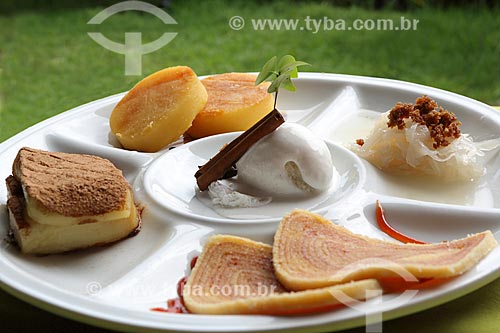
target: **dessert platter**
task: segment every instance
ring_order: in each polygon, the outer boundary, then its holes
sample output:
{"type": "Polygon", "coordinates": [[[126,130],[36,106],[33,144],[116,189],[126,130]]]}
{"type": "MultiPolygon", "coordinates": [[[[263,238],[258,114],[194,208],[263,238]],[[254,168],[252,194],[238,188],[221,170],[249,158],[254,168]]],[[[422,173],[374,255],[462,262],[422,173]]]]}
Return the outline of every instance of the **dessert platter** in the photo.
{"type": "MultiPolygon", "coordinates": [[[[222,117],[214,134],[209,113],[191,123],[197,111],[185,119],[179,116],[185,102],[193,110],[210,104],[211,90],[225,89],[226,75],[201,85],[190,71],[172,73],[186,80],[190,91],[197,91],[197,97],[179,101],[170,114],[183,125],[174,127],[168,119],[158,127],[156,117],[142,122],[153,129],[141,138],[130,112],[134,108],[155,114],[162,107],[137,98],[146,90],[155,98],[154,83],[162,80],[163,70],[145,84],[139,83],[131,92],[114,95],[78,107],[37,124],[0,144],[0,178],[8,180],[8,186],[0,186],[0,265],[1,287],[13,295],[44,309],[86,323],[124,331],[195,331],[202,332],[284,330],[332,331],[361,326],[377,318],[387,320],[426,309],[460,297],[500,277],[500,145],[500,112],[482,103],[444,90],[395,80],[320,73],[302,73],[294,81],[296,92],[280,91],[276,106],[284,120],[243,150],[230,166],[237,169],[237,176],[223,174],[203,184],[201,179],[210,172],[209,161],[247,140],[238,141],[268,113],[258,114],[242,127],[227,131],[236,121],[222,117]],[[404,174],[409,166],[396,158],[378,160],[377,149],[387,157],[392,137],[376,138],[380,116],[396,108],[407,117],[391,119],[409,133],[410,114],[423,105],[430,105],[452,124],[461,123],[462,139],[456,131],[428,126],[438,146],[463,145],[440,162],[448,163],[443,171],[430,162],[413,175],[404,174]],[[408,284],[403,289],[383,287],[387,272],[396,266],[364,270],[355,266],[326,275],[337,258],[352,255],[372,268],[364,259],[375,253],[409,253],[403,258],[380,257],[398,263],[408,275],[398,273],[408,284]],[[225,286],[237,283],[273,287],[277,294],[239,298],[232,295],[196,295],[185,292],[198,284],[225,286]],[[403,244],[378,226],[379,202],[383,205],[385,216],[394,229],[427,244],[403,244]],[[286,156],[310,149],[304,158],[289,164],[286,156]],[[282,167],[292,183],[280,182],[278,172],[282,167]],[[171,309],[171,301],[183,296],[176,312],[171,309]],[[76,181],[91,192],[82,194],[74,185],[76,181]],[[465,145],[476,151],[463,153],[470,159],[460,160],[465,145]],[[432,264],[416,255],[433,256],[432,264]],[[179,281],[188,276],[182,284],[184,291],[178,291],[179,281]],[[81,234],[92,235],[92,240],[82,239],[81,234]],[[111,231],[104,222],[117,224],[111,231]],[[73,199],[57,200],[63,194],[73,199]],[[109,202],[114,194],[117,206],[109,202]],[[439,283],[421,286],[431,280],[439,283]],[[39,207],[51,207],[48,213],[39,207]],[[36,227],[23,229],[26,223],[36,227]],[[468,181],[453,181],[461,177],[468,181]]],[[[272,110],[273,100],[259,99],[259,109],[272,110]]],[[[240,83],[237,87],[245,86],[246,74],[233,74],[240,83]]],[[[177,86],[173,84],[165,89],[181,96],[177,86]]],[[[417,159],[425,154],[413,151],[417,159]]]]}

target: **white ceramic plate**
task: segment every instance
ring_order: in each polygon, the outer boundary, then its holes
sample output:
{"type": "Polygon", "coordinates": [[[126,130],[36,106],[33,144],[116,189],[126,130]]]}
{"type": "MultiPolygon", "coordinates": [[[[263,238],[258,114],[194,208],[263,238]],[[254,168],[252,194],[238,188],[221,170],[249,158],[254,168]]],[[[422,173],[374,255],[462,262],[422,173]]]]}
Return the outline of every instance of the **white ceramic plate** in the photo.
{"type": "MultiPolygon", "coordinates": [[[[111,246],[69,254],[40,257],[23,256],[12,246],[2,240],[0,251],[0,274],[2,287],[13,294],[44,309],[87,323],[123,330],[144,331],[205,331],[335,330],[364,325],[366,315],[373,317],[383,311],[383,319],[394,318],[443,303],[477,289],[500,276],[500,248],[496,249],[469,272],[437,288],[420,291],[412,297],[388,296],[323,314],[293,317],[182,315],[152,312],[152,307],[165,307],[166,300],[176,296],[176,283],[186,273],[190,259],[198,253],[207,237],[214,233],[235,234],[271,243],[281,212],[296,207],[313,209],[355,232],[379,238],[388,238],[374,226],[374,201],[379,198],[384,203],[388,216],[396,227],[416,238],[431,242],[462,237],[469,233],[490,229],[500,242],[500,153],[491,156],[487,174],[474,186],[445,187],[427,183],[407,182],[383,174],[342,147],[342,143],[365,135],[373,112],[385,112],[399,101],[412,102],[419,96],[426,94],[457,114],[464,124],[462,129],[477,141],[497,137],[500,133],[500,113],[477,101],[445,91],[414,84],[390,80],[342,75],[304,73],[297,81],[297,93],[280,93],[279,108],[287,115],[287,120],[308,126],[328,140],[336,168],[346,177],[341,192],[333,191],[315,202],[281,203],[254,213],[240,212],[231,216],[219,216],[196,196],[193,168],[208,158],[224,143],[234,138],[236,134],[227,134],[197,141],[153,154],[133,152],[115,148],[117,144],[109,129],[108,121],[111,110],[124,94],[116,95],[81,106],[38,124],[0,144],[0,178],[5,179],[11,172],[12,161],[20,148],[26,146],[54,151],[95,154],[108,158],[124,171],[125,176],[132,183],[137,200],[146,205],[142,230],[137,236],[111,246]]],[[[1,239],[6,236],[7,214],[4,206],[0,211],[1,239]]],[[[0,205],[5,206],[6,188],[0,185],[0,205]]]]}

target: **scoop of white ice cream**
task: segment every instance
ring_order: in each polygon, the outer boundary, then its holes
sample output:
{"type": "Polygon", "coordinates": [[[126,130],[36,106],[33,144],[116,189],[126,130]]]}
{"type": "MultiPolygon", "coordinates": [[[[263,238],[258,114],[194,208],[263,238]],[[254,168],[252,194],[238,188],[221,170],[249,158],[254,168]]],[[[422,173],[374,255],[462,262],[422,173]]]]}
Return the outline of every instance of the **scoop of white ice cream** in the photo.
{"type": "Polygon", "coordinates": [[[332,163],[330,152],[324,141],[305,127],[294,123],[286,123],[254,144],[236,164],[238,172],[238,183],[243,183],[263,191],[269,195],[301,195],[326,190],[331,184],[333,177],[338,175],[332,163]]]}

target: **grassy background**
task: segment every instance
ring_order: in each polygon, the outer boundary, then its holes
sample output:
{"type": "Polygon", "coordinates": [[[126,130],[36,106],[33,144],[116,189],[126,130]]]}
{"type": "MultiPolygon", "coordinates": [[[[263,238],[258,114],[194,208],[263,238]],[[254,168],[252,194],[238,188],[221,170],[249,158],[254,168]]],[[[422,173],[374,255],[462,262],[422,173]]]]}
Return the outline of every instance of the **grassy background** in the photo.
{"type": "Polygon", "coordinates": [[[293,6],[284,1],[175,1],[167,11],[179,24],[166,26],[155,17],[145,13],[130,12],[112,16],[95,29],[85,23],[104,7],[81,5],[63,9],[33,9],[11,10],[0,15],[0,142],[35,123],[83,103],[130,89],[141,77],[124,75],[124,56],[105,50],[87,36],[87,32],[95,30],[101,32],[111,40],[123,42],[125,31],[141,31],[145,42],[154,40],[167,31],[178,32],[177,37],[159,51],[143,56],[143,76],[168,66],[182,64],[189,65],[200,75],[232,71],[258,71],[264,62],[273,55],[290,53],[314,65],[309,71],[342,73],[392,78],[424,84],[460,93],[490,104],[500,104],[500,8],[471,7],[443,9],[427,8],[417,9],[410,12],[376,11],[354,7],[335,7],[326,2],[296,1],[293,6]],[[250,18],[304,18],[308,15],[313,18],[345,19],[350,22],[357,18],[393,18],[398,20],[401,15],[419,20],[418,31],[321,31],[316,34],[306,31],[253,31],[249,22],[250,18]],[[241,31],[232,31],[227,22],[235,14],[247,19],[247,25],[241,31]]]}

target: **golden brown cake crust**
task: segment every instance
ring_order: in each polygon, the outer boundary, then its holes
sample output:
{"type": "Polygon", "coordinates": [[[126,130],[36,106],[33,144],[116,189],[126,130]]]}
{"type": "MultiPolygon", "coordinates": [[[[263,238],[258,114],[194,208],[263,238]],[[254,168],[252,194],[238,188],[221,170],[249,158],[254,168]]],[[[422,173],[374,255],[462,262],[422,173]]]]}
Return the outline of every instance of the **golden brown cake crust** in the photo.
{"type": "Polygon", "coordinates": [[[50,212],[72,217],[91,216],[103,214],[123,209],[127,201],[129,186],[122,173],[108,160],[95,156],[80,154],[55,153],[24,147],[19,152],[13,164],[13,174],[17,181],[21,182],[26,193],[32,199],[43,209],[50,212]]]}
{"type": "Polygon", "coordinates": [[[201,81],[205,87],[209,95],[207,103],[201,113],[205,113],[227,111],[246,105],[253,105],[268,97],[267,89],[269,85],[267,82],[258,86],[255,86],[256,75],[244,73],[226,73],[208,77],[201,81]]]}

